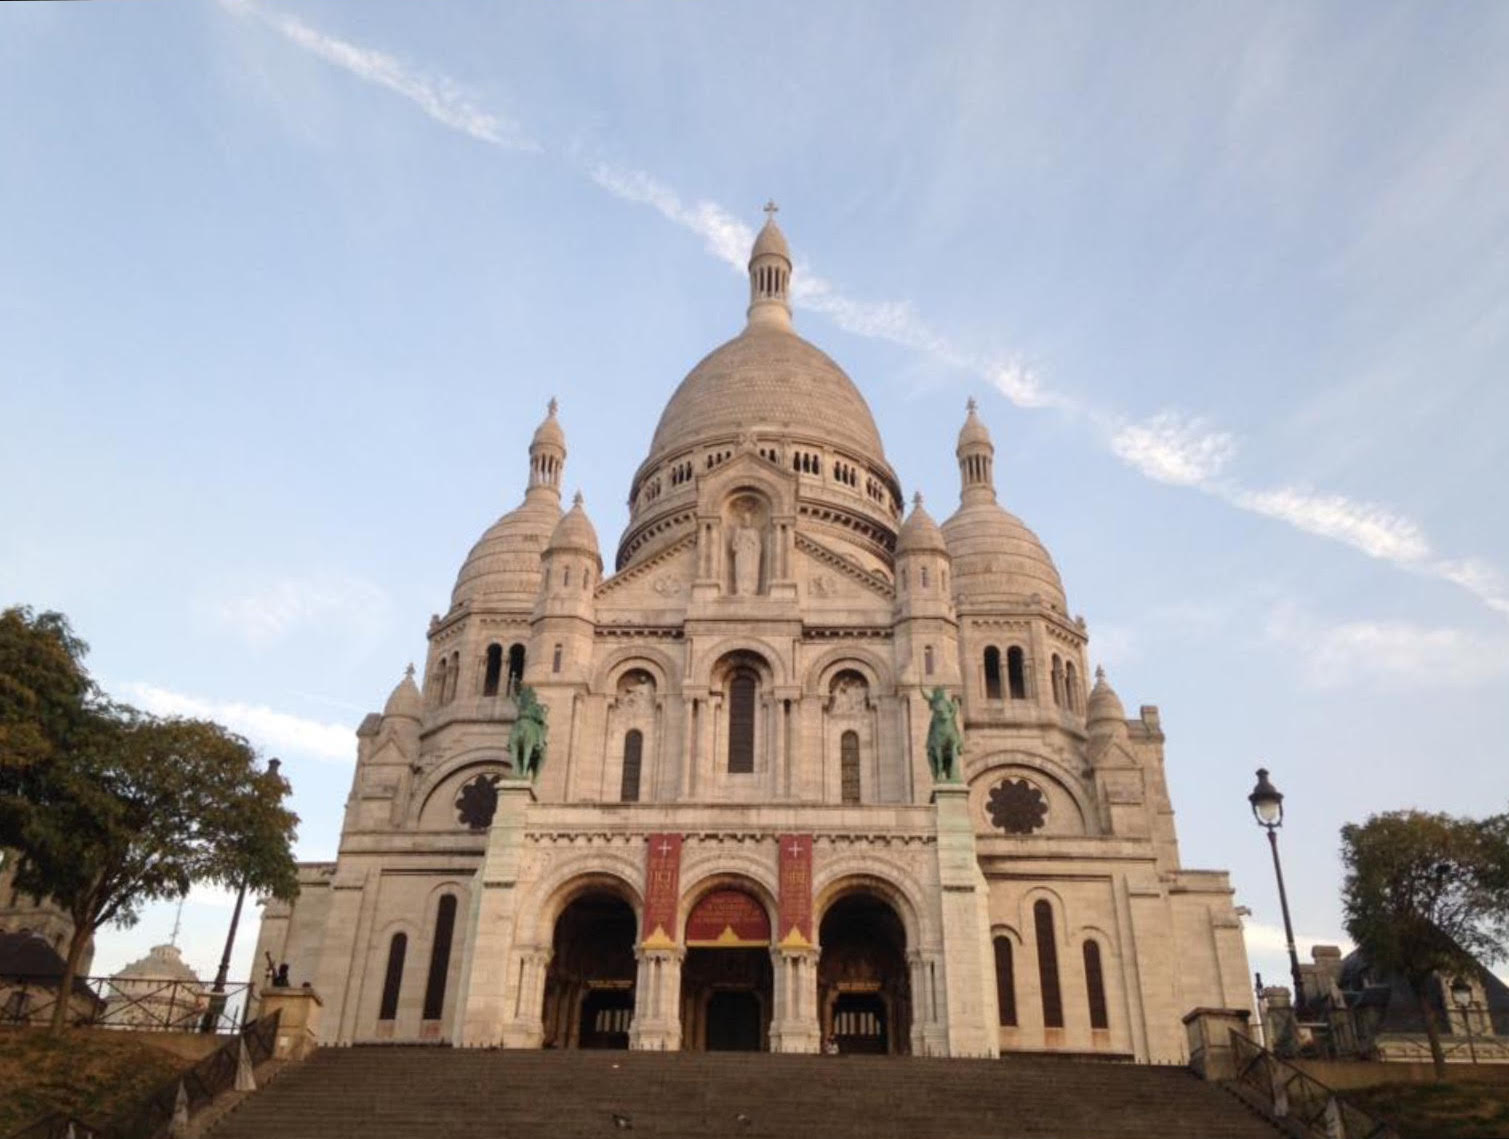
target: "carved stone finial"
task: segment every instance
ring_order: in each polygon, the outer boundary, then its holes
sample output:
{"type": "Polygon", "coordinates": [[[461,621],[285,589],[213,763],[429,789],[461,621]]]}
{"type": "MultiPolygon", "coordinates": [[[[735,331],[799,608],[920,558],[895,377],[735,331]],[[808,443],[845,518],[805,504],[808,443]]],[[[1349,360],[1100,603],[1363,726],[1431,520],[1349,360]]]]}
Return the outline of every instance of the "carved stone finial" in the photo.
{"type": "Polygon", "coordinates": [[[971,413],[975,412],[977,409],[977,403],[974,397],[970,396],[967,400],[967,411],[971,413]]]}
{"type": "Polygon", "coordinates": [[[767,216],[768,220],[773,222],[775,213],[779,211],[779,207],[772,199],[767,202],[763,209],[767,216]]]}
{"type": "Polygon", "coordinates": [[[1104,681],[1105,677],[1105,672],[1103,666],[1097,665],[1095,672],[1095,677],[1097,681],[1104,681]]]}
{"type": "Polygon", "coordinates": [[[558,409],[558,402],[555,397],[551,397],[547,404],[548,414],[552,418],[556,416],[558,409]]]}
{"type": "Polygon", "coordinates": [[[407,666],[405,672],[405,677],[412,679],[415,674],[415,666],[411,661],[407,666]]]}
{"type": "Polygon", "coordinates": [[[913,500],[914,509],[920,509],[923,504],[923,497],[922,492],[918,491],[914,493],[913,500]]]}
{"type": "Polygon", "coordinates": [[[584,494],[578,489],[575,493],[573,499],[573,507],[582,507],[584,503],[584,494]]]}

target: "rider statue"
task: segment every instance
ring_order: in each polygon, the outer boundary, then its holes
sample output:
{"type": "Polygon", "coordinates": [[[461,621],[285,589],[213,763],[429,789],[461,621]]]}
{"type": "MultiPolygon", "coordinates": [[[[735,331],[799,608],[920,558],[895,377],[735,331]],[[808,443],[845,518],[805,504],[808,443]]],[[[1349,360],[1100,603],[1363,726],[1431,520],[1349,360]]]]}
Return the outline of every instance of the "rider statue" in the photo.
{"type": "Polygon", "coordinates": [[[518,715],[509,735],[508,748],[515,777],[528,778],[532,783],[536,780],[546,757],[548,731],[547,710],[538,700],[532,687],[522,685],[515,696],[518,715]]]}
{"type": "Polygon", "coordinates": [[[951,696],[941,687],[935,687],[927,698],[932,711],[927,738],[927,755],[935,782],[953,783],[961,781],[963,741],[957,718],[957,708],[951,696]]]}

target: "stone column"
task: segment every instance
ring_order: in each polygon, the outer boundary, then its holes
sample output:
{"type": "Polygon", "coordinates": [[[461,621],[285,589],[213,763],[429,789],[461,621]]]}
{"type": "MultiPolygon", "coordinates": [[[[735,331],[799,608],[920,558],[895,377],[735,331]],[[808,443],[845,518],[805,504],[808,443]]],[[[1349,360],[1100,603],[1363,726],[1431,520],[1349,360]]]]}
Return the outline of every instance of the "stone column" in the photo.
{"type": "Polygon", "coordinates": [[[549,947],[532,946],[521,949],[517,954],[516,981],[513,988],[512,1017],[503,1027],[501,1041],[504,1047],[521,1048],[539,1048],[543,1042],[543,995],[552,951],[549,947]]]}
{"type": "Polygon", "coordinates": [[[630,1034],[630,1048],[636,1050],[675,1051],[681,1048],[680,998],[681,988],[681,972],[684,950],[680,948],[642,948],[635,953],[638,964],[636,981],[634,1018],[630,1034]]]}
{"type": "MultiPolygon", "coordinates": [[[[322,1027],[322,1042],[348,1044],[353,1040],[358,1000],[369,956],[367,940],[370,935],[371,920],[367,870],[343,864],[338,868],[331,885],[330,915],[327,921],[314,986],[328,1004],[322,1027]]],[[[385,952],[379,960],[386,961],[385,952]]]]}
{"type": "Polygon", "coordinates": [[[939,1007],[938,978],[940,963],[937,954],[914,950],[907,952],[912,1008],[911,1049],[914,1056],[948,1056],[946,1026],[939,1007]]]}
{"type": "Polygon", "coordinates": [[[976,857],[974,831],[969,812],[969,790],[964,784],[936,783],[933,793],[935,809],[944,963],[944,1008],[949,1056],[998,1056],[1000,1039],[991,1013],[995,1006],[993,962],[989,955],[988,888],[976,857]]]}
{"type": "Polygon", "coordinates": [[[773,977],[773,1012],[770,1029],[770,1051],[777,1052],[815,1053],[821,1050],[821,1027],[818,1012],[817,979],[819,952],[815,947],[801,948],[780,946],[772,950],[773,977]]]}
{"type": "MultiPolygon", "coordinates": [[[[509,999],[521,992],[524,970],[513,945],[516,920],[517,890],[528,807],[534,802],[534,791],[528,780],[510,779],[498,783],[498,801],[482,865],[473,879],[470,903],[470,919],[459,979],[452,1039],[460,1046],[496,1046],[503,1042],[505,1025],[514,1036],[523,1002],[509,999]]],[[[540,1034],[538,993],[533,1002],[534,1029],[537,1045],[540,1034]]],[[[537,983],[543,986],[543,969],[537,983]]]]}

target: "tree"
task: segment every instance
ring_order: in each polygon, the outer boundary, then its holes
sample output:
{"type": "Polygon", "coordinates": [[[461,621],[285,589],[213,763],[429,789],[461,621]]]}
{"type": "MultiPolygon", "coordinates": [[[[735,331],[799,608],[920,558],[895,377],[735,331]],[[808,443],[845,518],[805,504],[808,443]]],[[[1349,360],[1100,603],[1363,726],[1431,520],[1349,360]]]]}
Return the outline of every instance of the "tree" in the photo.
{"type": "Polygon", "coordinates": [[[1424,1017],[1437,1079],[1444,1079],[1445,1063],[1431,990],[1440,976],[1472,974],[1504,956],[1509,934],[1509,816],[1501,815],[1479,820],[1413,811],[1398,811],[1372,816],[1363,825],[1349,824],[1341,830],[1344,868],[1343,902],[1347,932],[1378,970],[1402,975],[1415,997],[1424,1017]]]}
{"type": "Polygon", "coordinates": [[[183,897],[195,882],[247,887],[254,892],[290,899],[298,890],[291,848],[297,818],[281,805],[289,785],[277,772],[259,769],[248,742],[214,723],[184,719],[159,719],[105,699],[81,665],[85,648],[59,614],[12,609],[0,615],[0,813],[0,844],[19,852],[16,885],[38,896],[51,896],[75,922],[53,1018],[54,1031],[63,1028],[78,963],[92,935],[105,924],[131,925],[144,902],[183,897]]]}

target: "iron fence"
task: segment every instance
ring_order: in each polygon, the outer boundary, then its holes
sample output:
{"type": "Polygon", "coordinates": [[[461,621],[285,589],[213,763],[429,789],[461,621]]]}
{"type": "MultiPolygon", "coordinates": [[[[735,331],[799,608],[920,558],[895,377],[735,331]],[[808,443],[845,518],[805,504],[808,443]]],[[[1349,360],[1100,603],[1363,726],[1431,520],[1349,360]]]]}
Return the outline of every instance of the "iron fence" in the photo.
{"type": "MultiPolygon", "coordinates": [[[[229,983],[219,993],[203,982],[99,977],[77,978],[68,1002],[67,1023],[72,1026],[157,1031],[198,1031],[225,1034],[238,1032],[254,987],[248,982],[229,983]]],[[[50,1023],[59,998],[59,977],[43,975],[0,976],[0,1025],[50,1023]]]]}
{"type": "Polygon", "coordinates": [[[1235,1083],[1259,1103],[1270,1116],[1298,1134],[1333,1139],[1401,1139],[1395,1129],[1344,1100],[1334,1090],[1268,1051],[1239,1032],[1233,1031],[1231,1039],[1236,1072],[1235,1083]]]}

